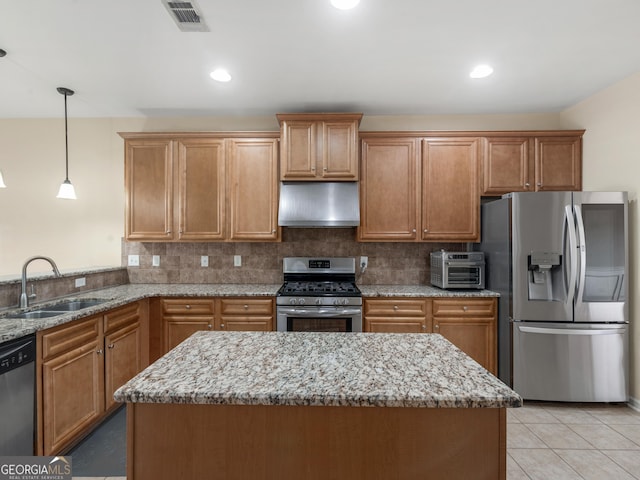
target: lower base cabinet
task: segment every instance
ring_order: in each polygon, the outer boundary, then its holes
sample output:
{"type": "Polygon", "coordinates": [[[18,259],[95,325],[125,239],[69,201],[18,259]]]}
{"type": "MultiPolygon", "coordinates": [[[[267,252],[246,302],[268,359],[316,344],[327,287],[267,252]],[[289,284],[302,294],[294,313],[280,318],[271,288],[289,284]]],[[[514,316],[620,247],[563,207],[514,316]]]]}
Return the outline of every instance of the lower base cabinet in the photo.
{"type": "Polygon", "coordinates": [[[166,353],[197,331],[209,330],[228,331],[274,331],[274,309],[275,301],[273,297],[259,298],[251,297],[196,298],[194,297],[164,298],[159,300],[160,304],[162,339],[162,350],[160,354],[166,353]]]}
{"type": "Polygon", "coordinates": [[[114,391],[140,371],[147,364],[148,350],[144,346],[144,325],[146,313],[146,300],[114,309],[104,314],[93,316],[39,332],[37,336],[38,353],[37,358],[37,422],[38,428],[36,450],[37,455],[54,455],[62,453],[90,431],[91,427],[118,406],[113,400],[114,391]]]}
{"type": "Polygon", "coordinates": [[[474,298],[464,297],[431,299],[421,298],[388,297],[371,299],[365,298],[363,303],[364,331],[369,332],[394,333],[438,333],[442,335],[490,372],[496,375],[497,357],[497,302],[495,298],[474,298]]]}

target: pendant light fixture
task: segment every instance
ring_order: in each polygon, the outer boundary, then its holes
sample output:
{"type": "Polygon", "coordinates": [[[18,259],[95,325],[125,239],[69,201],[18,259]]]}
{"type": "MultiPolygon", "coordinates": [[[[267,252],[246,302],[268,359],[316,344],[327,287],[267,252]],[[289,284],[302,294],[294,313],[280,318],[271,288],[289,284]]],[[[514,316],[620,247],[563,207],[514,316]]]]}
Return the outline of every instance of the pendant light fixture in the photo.
{"type": "Polygon", "coordinates": [[[66,166],[65,173],[66,174],[65,179],[61,185],[58,193],[57,198],[67,199],[71,199],[75,200],[76,198],[75,190],[69,179],[68,170],[68,138],[67,115],[67,96],[73,95],[74,91],[64,87],[58,87],[57,89],[58,93],[64,95],[65,113],[65,152],[66,156],[65,165],[66,166]]]}

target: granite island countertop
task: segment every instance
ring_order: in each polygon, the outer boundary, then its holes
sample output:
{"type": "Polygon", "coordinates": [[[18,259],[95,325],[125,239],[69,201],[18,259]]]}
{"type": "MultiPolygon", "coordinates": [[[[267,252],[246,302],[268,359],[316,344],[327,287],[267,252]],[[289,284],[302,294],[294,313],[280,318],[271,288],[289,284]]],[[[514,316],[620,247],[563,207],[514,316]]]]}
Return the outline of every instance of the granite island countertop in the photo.
{"type": "MultiPolygon", "coordinates": [[[[40,319],[21,319],[11,318],[11,314],[20,312],[17,308],[0,311],[0,343],[34,333],[38,331],[64,324],[74,320],[107,311],[131,302],[153,297],[213,297],[236,296],[275,296],[281,284],[127,284],[86,292],[32,305],[28,310],[37,310],[70,299],[101,299],[106,301],[97,306],[40,319]]],[[[364,297],[420,297],[424,298],[435,297],[497,297],[498,294],[489,290],[444,290],[427,285],[358,285],[364,297]]]]}
{"type": "Polygon", "coordinates": [[[266,332],[197,332],[116,391],[114,398],[121,402],[144,403],[325,406],[467,408],[500,408],[521,406],[522,398],[439,334],[404,334],[380,335],[368,333],[266,332]]]}

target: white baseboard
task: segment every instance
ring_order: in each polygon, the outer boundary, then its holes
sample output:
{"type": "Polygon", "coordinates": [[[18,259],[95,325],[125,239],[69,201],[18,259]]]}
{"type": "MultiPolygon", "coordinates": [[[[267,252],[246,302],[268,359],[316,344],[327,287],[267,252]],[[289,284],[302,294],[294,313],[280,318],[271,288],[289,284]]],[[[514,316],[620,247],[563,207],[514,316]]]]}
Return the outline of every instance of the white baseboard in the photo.
{"type": "Polygon", "coordinates": [[[640,412],[640,400],[636,398],[632,397],[631,396],[628,403],[629,407],[630,407],[635,410],[640,412]]]}

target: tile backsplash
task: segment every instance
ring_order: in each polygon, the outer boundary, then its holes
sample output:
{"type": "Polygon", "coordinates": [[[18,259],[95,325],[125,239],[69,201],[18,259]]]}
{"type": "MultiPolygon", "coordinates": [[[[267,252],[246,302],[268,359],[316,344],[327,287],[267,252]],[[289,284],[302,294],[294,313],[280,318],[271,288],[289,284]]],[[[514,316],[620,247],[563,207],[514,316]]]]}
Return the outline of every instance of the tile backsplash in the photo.
{"type": "Polygon", "coordinates": [[[122,265],[127,267],[129,255],[139,255],[139,266],[128,267],[130,283],[270,283],[277,284],[283,281],[282,258],[294,256],[344,256],[353,257],[368,256],[368,268],[363,275],[357,267],[357,282],[361,284],[429,284],[429,252],[438,250],[465,251],[466,243],[414,243],[386,242],[360,243],[355,240],[355,228],[301,229],[284,228],[282,242],[274,243],[241,243],[219,242],[177,243],[132,242],[123,241],[122,255],[122,265]],[[208,256],[208,267],[201,267],[201,256],[208,256]],[[241,256],[241,267],[234,267],[235,255],[241,256]],[[155,255],[159,260],[159,266],[151,266],[155,255]]]}

